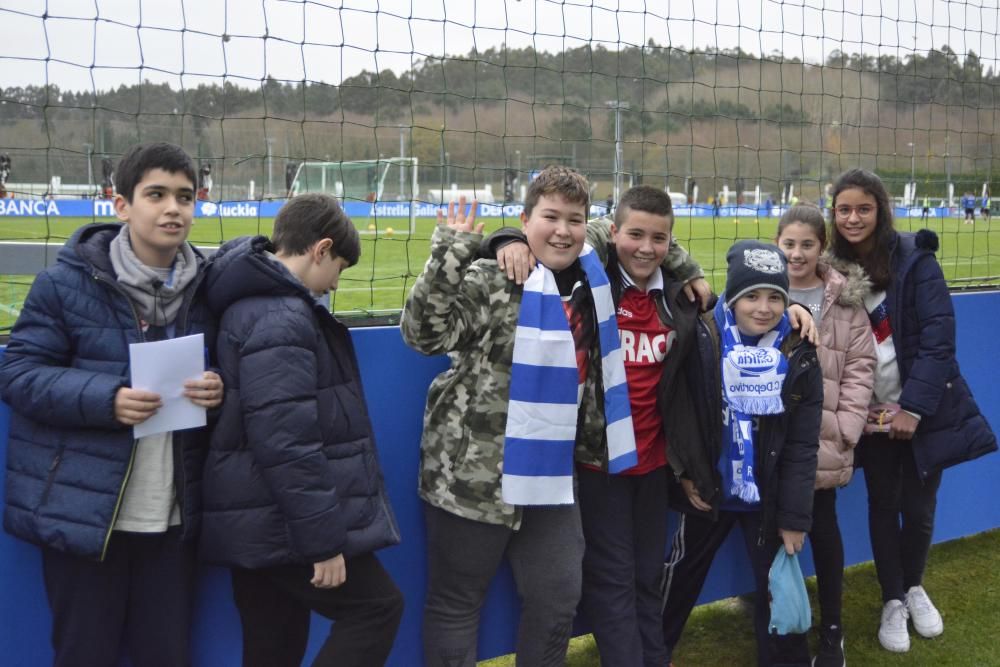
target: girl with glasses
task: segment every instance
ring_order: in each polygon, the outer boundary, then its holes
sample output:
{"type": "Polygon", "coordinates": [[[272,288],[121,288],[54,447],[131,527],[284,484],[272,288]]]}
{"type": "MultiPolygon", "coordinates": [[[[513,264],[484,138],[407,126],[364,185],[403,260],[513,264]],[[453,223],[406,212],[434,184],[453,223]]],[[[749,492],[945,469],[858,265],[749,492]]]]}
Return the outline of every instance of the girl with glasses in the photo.
{"type": "Polygon", "coordinates": [[[841,174],[833,190],[831,265],[845,273],[860,266],[870,282],[863,297],[874,337],[876,356],[872,407],[857,451],[868,491],[870,540],[884,604],[878,636],[885,650],[904,653],[910,646],[907,620],[912,620],[916,634],[930,638],[943,633],[943,620],[921,584],[932,537],[937,493],[944,468],[997,450],[997,442],[959,370],[955,355],[954,310],[946,282],[934,254],[938,247],[938,237],[930,230],[908,233],[894,231],[890,198],[881,180],[868,170],[854,169],[841,174]]]}

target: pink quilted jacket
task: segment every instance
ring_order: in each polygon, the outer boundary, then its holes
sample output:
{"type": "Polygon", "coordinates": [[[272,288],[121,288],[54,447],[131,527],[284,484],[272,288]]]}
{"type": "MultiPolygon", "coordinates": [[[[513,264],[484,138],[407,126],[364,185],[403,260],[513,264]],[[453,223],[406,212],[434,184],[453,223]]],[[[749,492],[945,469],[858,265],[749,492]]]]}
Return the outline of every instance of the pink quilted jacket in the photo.
{"type": "Polygon", "coordinates": [[[869,289],[867,276],[860,267],[852,264],[846,276],[822,262],[818,270],[825,284],[824,300],[821,309],[819,359],[823,374],[824,398],[816,481],[816,489],[839,487],[848,484],[853,474],[854,448],[862,432],[872,394],[873,376],[876,361],[874,339],[862,298],[869,289]]]}

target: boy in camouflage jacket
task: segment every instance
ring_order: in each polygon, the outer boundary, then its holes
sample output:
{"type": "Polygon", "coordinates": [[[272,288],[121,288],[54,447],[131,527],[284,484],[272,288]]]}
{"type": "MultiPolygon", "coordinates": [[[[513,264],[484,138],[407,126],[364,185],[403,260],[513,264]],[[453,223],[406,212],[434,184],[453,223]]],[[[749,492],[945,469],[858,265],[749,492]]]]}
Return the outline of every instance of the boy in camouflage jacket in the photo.
{"type": "MultiPolygon", "coordinates": [[[[424,614],[424,649],[426,665],[474,665],[480,607],[489,583],[504,555],[510,560],[522,605],[517,647],[518,665],[562,665],[581,588],[583,541],[578,505],[516,506],[502,502],[501,479],[513,351],[523,287],[512,283],[493,260],[476,260],[482,239],[482,225],[474,226],[475,202],[467,219],[462,200],[457,215],[450,205],[447,226],[439,225],[434,234],[430,256],[405,305],[400,329],[407,344],[426,354],[450,354],[452,367],[437,377],[429,388],[422,440],[419,493],[425,504],[428,545],[428,590],[424,614]]],[[[576,442],[591,443],[598,459],[606,462],[600,356],[591,291],[577,259],[583,246],[589,198],[589,185],[579,173],[563,167],[548,167],[531,183],[522,217],[529,246],[540,262],[553,271],[563,297],[576,347],[582,390],[576,442]]]]}

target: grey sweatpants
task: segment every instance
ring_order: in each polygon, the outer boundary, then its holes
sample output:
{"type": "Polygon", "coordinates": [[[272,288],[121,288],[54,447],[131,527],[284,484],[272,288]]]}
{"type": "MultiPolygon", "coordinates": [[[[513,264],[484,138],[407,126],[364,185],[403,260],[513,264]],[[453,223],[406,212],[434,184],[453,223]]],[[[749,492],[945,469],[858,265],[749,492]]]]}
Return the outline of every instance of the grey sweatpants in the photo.
{"type": "Polygon", "coordinates": [[[475,665],[480,611],[490,582],[505,554],[511,566],[521,604],[515,664],[526,667],[560,666],[564,664],[574,616],[580,598],[584,544],[578,506],[524,507],[521,529],[514,531],[503,526],[469,520],[425,504],[428,551],[428,587],[424,611],[423,638],[426,667],[471,667],[475,665]]]}

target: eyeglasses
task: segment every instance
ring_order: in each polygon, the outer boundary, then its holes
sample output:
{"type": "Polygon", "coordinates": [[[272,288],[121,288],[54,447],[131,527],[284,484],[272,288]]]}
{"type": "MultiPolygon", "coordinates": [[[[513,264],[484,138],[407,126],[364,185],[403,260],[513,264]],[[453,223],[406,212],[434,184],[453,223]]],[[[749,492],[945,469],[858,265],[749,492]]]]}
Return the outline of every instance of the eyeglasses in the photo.
{"type": "Polygon", "coordinates": [[[859,218],[866,218],[874,214],[877,210],[877,206],[865,204],[867,205],[851,206],[846,205],[835,207],[835,216],[840,219],[845,220],[851,217],[852,212],[856,212],[859,218]]]}

